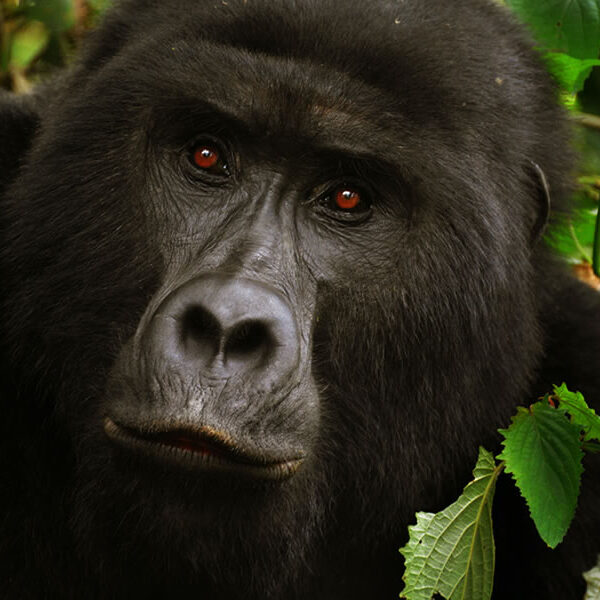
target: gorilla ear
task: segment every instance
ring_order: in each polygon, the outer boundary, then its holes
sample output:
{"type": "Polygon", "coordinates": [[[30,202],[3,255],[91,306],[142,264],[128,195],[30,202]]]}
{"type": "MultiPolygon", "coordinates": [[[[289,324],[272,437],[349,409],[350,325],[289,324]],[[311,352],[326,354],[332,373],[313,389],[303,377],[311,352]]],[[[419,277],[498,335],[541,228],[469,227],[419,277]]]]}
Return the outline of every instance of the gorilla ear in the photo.
{"type": "Polygon", "coordinates": [[[531,232],[530,242],[532,247],[536,244],[542,236],[546,228],[549,218],[551,207],[551,201],[549,185],[544,172],[538,164],[531,162],[533,172],[537,180],[538,216],[531,232]]]}
{"type": "Polygon", "coordinates": [[[19,96],[6,92],[0,92],[0,194],[16,175],[20,164],[32,141],[39,122],[39,117],[35,105],[35,100],[33,96],[19,96]]]}

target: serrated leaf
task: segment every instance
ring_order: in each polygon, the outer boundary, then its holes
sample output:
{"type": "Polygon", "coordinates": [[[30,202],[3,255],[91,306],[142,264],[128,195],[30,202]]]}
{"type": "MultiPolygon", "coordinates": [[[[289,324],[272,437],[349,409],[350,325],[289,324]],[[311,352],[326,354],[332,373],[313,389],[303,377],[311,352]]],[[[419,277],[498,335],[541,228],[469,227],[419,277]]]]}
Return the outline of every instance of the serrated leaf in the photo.
{"type": "Polygon", "coordinates": [[[567,387],[565,383],[560,386],[553,386],[554,393],[558,398],[560,403],[559,410],[567,413],[571,416],[572,422],[579,426],[585,432],[584,439],[586,441],[596,440],[600,442],[600,417],[586,403],[583,396],[580,392],[571,392],[567,387]]]}
{"type": "Polygon", "coordinates": [[[562,51],[576,58],[585,59],[597,59],[600,48],[600,0],[507,0],[507,4],[514,10],[521,20],[529,26],[537,40],[549,50],[562,51]]]}
{"type": "Polygon", "coordinates": [[[512,474],[518,487],[526,501],[538,532],[547,545],[553,548],[561,542],[572,520],[576,507],[583,468],[581,463],[583,454],[579,438],[580,430],[578,426],[569,422],[561,412],[543,401],[533,404],[529,410],[520,407],[509,428],[499,432],[506,438],[503,442],[504,450],[497,458],[506,462],[506,471],[512,474]]]}
{"type": "Polygon", "coordinates": [[[448,600],[489,600],[492,592],[495,556],[491,511],[496,481],[501,469],[497,467],[491,453],[480,447],[477,464],[473,472],[474,478],[464,489],[462,494],[455,502],[439,513],[417,513],[417,523],[409,528],[409,541],[400,551],[405,559],[404,590],[400,596],[409,600],[430,600],[434,594],[438,593],[448,600]]]}

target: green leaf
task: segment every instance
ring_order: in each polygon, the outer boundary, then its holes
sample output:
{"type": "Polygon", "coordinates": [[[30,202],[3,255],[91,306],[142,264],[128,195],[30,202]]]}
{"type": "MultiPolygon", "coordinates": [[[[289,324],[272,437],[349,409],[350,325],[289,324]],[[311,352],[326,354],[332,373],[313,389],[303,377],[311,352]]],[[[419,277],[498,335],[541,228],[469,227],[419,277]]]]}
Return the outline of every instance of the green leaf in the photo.
{"type": "Polygon", "coordinates": [[[49,33],[43,24],[39,22],[33,21],[24,25],[15,32],[13,36],[10,51],[10,65],[19,69],[26,69],[37,56],[41,53],[48,43],[49,37],[49,33]]]}
{"type": "Polygon", "coordinates": [[[54,33],[60,33],[66,31],[74,26],[76,21],[73,0],[26,0],[25,4],[27,17],[32,20],[36,20],[42,22],[54,33]]]}
{"type": "Polygon", "coordinates": [[[405,559],[404,590],[400,596],[409,600],[429,600],[437,592],[449,600],[490,600],[493,584],[495,553],[492,525],[492,505],[496,481],[502,468],[495,465],[493,455],[481,447],[477,464],[473,472],[474,478],[464,489],[462,494],[455,502],[439,513],[417,513],[417,523],[409,528],[409,542],[400,551],[405,559]]]}
{"type": "Polygon", "coordinates": [[[591,73],[592,67],[600,65],[600,60],[596,59],[578,59],[563,53],[553,52],[544,54],[544,59],[550,71],[556,78],[560,85],[565,91],[573,94],[578,92],[583,89],[586,80],[591,73]]]}
{"type": "Polygon", "coordinates": [[[525,24],[529,25],[535,37],[546,49],[563,52],[579,59],[597,59],[600,49],[600,0],[507,0],[507,4],[525,24]]]}
{"type": "Polygon", "coordinates": [[[506,438],[503,442],[504,450],[497,458],[506,462],[506,471],[512,474],[529,508],[531,516],[542,539],[552,548],[556,547],[562,540],[572,520],[576,507],[583,468],[581,463],[583,454],[579,438],[580,428],[567,420],[563,413],[542,401],[534,404],[529,409],[519,408],[509,428],[499,432],[506,438]]]}
{"type": "Polygon", "coordinates": [[[579,426],[585,433],[584,440],[589,441],[595,440],[600,442],[600,416],[596,415],[595,411],[588,406],[580,392],[570,392],[564,382],[560,387],[553,385],[554,393],[558,398],[560,403],[559,410],[569,414],[572,422],[579,426]]]}
{"type": "Polygon", "coordinates": [[[561,254],[577,262],[583,261],[591,262],[596,229],[597,201],[598,203],[597,193],[592,193],[593,189],[583,188],[572,197],[575,208],[569,216],[558,216],[548,229],[545,238],[549,245],[561,254]]]}

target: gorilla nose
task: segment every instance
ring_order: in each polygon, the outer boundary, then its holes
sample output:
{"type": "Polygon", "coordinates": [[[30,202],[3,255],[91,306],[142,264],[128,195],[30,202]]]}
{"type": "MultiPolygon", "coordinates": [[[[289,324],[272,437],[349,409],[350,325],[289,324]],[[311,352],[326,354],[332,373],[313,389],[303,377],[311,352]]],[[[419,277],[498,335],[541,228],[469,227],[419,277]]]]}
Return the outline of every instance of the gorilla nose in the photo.
{"type": "Polygon", "coordinates": [[[243,278],[233,278],[221,275],[206,275],[193,280],[172,292],[158,308],[151,321],[147,349],[159,359],[165,361],[182,375],[196,376],[203,375],[226,379],[235,375],[261,378],[263,386],[269,381],[273,384],[285,377],[297,366],[299,359],[299,339],[296,321],[287,302],[278,291],[263,283],[243,278]]]}

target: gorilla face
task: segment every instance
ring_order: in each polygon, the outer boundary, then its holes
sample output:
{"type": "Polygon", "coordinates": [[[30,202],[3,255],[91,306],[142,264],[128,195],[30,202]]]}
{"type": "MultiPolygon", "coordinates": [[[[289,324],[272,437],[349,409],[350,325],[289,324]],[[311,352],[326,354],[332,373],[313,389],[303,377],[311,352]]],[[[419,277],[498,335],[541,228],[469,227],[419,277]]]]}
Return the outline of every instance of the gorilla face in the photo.
{"type": "MultiPolygon", "coordinates": [[[[464,320],[461,332],[489,327],[482,312],[511,293],[504,288],[509,263],[527,271],[521,255],[528,230],[522,222],[511,224],[493,196],[485,203],[461,182],[450,164],[432,185],[450,187],[429,192],[433,199],[420,201],[427,159],[415,163],[399,140],[410,138],[400,117],[390,112],[391,96],[321,67],[287,64],[284,59],[222,49],[191,40],[167,37],[159,46],[165,81],[152,82],[155,66],[131,68],[156,51],[156,41],[124,50],[122,60],[100,72],[64,119],[76,125],[72,136],[87,164],[118,155],[123,168],[112,185],[131,194],[103,192],[104,202],[132,213],[109,229],[116,231],[126,223],[142,230],[156,283],[134,321],[128,314],[127,325],[135,327],[113,366],[97,421],[110,441],[168,464],[212,473],[227,473],[250,480],[279,480],[311,472],[322,414],[334,409],[325,402],[329,382],[341,386],[344,394],[355,396],[343,381],[332,381],[332,371],[345,353],[328,356],[330,330],[353,314],[355,325],[376,318],[380,328],[393,330],[395,338],[378,350],[356,348],[344,362],[369,365],[360,380],[377,378],[370,363],[381,369],[391,360],[390,368],[402,375],[405,354],[414,354],[410,344],[435,345],[442,355],[450,354],[440,321],[464,320]],[[472,294],[460,287],[461,303],[448,301],[458,293],[454,272],[470,282],[472,294]],[[77,131],[77,112],[97,134],[91,139],[77,131]],[[498,231],[510,230],[511,245],[486,233],[489,226],[498,231]],[[125,115],[116,124],[110,106],[124,107],[125,115]],[[198,62],[197,55],[211,57],[211,69],[198,62]],[[183,80],[178,79],[177,65],[187,65],[183,80]],[[463,233],[465,219],[473,228],[463,233]]],[[[440,135],[429,160],[442,163],[445,141],[440,135]]],[[[91,186],[82,181],[76,201],[90,204],[91,186]]],[[[356,331],[342,336],[345,344],[372,342],[356,331]]],[[[354,369],[338,365],[342,380],[354,369]]],[[[109,206],[101,210],[108,218],[117,213],[109,206]]],[[[532,308],[523,306],[524,323],[532,308]]],[[[373,404],[372,391],[363,400],[373,404]]]]}
{"type": "Polygon", "coordinates": [[[199,583],[224,595],[242,586],[251,594],[292,598],[313,587],[306,572],[337,577],[335,553],[343,547],[343,561],[358,565],[396,549],[401,531],[415,509],[436,506],[454,492],[480,444],[492,439],[529,383],[540,352],[530,237],[538,217],[537,190],[530,163],[540,164],[558,189],[561,176],[525,111],[548,93],[548,85],[519,35],[494,8],[465,1],[446,9],[432,2],[364,6],[353,2],[272,6],[261,2],[124,3],[106,22],[71,75],[59,82],[26,166],[11,191],[3,218],[10,296],[4,299],[11,364],[22,395],[35,397],[35,407],[69,451],[55,476],[69,489],[65,516],[87,571],[135,588],[188,589],[199,583]],[[481,28],[503,28],[511,44],[467,42],[481,28]]]}

